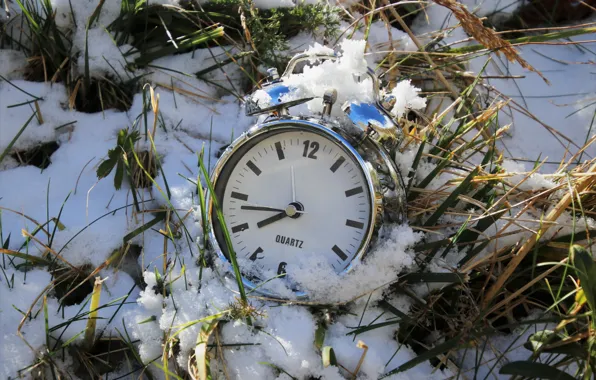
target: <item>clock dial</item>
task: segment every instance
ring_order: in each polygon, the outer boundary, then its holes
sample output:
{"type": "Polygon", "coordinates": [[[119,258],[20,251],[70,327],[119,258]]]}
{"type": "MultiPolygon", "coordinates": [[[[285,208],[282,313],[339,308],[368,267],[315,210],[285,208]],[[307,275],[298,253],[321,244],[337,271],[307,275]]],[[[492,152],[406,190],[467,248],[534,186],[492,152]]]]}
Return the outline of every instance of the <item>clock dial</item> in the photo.
{"type": "MultiPolygon", "coordinates": [[[[269,270],[279,274],[285,273],[287,265],[298,261],[312,253],[323,256],[337,272],[343,271],[360,251],[367,239],[371,223],[371,199],[368,182],[360,165],[352,153],[330,137],[305,129],[293,128],[270,131],[253,138],[236,150],[225,164],[216,182],[216,191],[236,255],[248,259],[251,265],[269,270]]],[[[214,223],[214,230],[222,249],[227,256],[218,223],[214,223]]]]}

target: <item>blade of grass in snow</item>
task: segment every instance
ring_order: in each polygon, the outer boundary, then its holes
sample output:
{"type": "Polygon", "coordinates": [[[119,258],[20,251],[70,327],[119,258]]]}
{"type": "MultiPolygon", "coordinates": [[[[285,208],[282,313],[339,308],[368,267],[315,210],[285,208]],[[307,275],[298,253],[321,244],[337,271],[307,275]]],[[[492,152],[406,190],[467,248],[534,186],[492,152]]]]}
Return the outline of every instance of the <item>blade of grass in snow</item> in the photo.
{"type": "MultiPolygon", "coordinates": [[[[219,202],[215,196],[215,191],[207,170],[201,157],[199,155],[199,168],[208,187],[211,201],[213,202],[213,207],[217,216],[217,220],[221,227],[224,237],[233,270],[243,306],[246,307],[249,305],[242,280],[242,276],[237,261],[236,256],[224,218],[223,214],[219,205],[219,202]]],[[[249,316],[247,316],[247,325],[253,325],[249,316]]]]}
{"type": "Polygon", "coordinates": [[[18,139],[25,130],[36,115],[38,113],[34,112],[11,141],[5,149],[0,156],[0,163],[2,162],[4,158],[8,155],[14,145],[18,139]]]}
{"type": "Polygon", "coordinates": [[[123,237],[123,242],[124,244],[136,237],[160,222],[164,220],[166,214],[165,212],[161,212],[154,218],[150,221],[146,223],[127,234],[123,237]]]}
{"type": "Polygon", "coordinates": [[[443,202],[431,216],[425,222],[424,226],[433,226],[444,213],[448,207],[453,207],[457,200],[459,195],[467,191],[469,185],[473,178],[477,175],[479,171],[479,167],[476,167],[458,186],[443,202]]]}
{"type": "MultiPolygon", "coordinates": [[[[196,184],[198,197],[199,197],[199,204],[201,215],[201,227],[203,232],[201,248],[200,247],[199,267],[199,289],[201,289],[203,271],[203,267],[206,266],[205,257],[206,250],[208,246],[209,242],[209,235],[210,231],[209,227],[205,194],[202,184],[201,185],[200,175],[198,175],[196,184]]],[[[198,161],[203,161],[204,145],[201,150],[198,154],[198,161]]],[[[197,165],[200,167],[200,164],[197,165]]]]}

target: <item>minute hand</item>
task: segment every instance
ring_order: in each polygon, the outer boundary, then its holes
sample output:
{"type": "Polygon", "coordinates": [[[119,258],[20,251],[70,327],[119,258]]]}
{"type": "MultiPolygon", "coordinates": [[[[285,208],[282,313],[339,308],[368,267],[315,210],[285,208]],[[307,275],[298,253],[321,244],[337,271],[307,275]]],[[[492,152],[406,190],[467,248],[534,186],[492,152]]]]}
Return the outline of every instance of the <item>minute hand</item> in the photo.
{"type": "Polygon", "coordinates": [[[262,211],[282,212],[285,212],[285,210],[281,209],[263,206],[258,206],[242,205],[240,208],[243,210],[262,211]]]}

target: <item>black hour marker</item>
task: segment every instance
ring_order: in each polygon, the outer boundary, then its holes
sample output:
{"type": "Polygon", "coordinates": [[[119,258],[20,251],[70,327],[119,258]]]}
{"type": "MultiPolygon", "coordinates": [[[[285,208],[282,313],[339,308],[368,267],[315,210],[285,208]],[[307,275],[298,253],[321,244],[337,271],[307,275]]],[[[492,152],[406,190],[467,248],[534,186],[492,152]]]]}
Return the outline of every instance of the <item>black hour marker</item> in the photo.
{"type": "Polygon", "coordinates": [[[275,146],[277,152],[278,158],[279,160],[283,160],[285,157],[282,147],[281,142],[277,142],[276,141],[275,146]]]}
{"type": "Polygon", "coordinates": [[[364,225],[363,223],[348,219],[346,221],[346,226],[357,228],[359,229],[363,229],[364,225]]]}
{"type": "Polygon", "coordinates": [[[263,252],[263,249],[260,247],[259,246],[249,258],[251,261],[255,261],[256,259],[260,259],[263,257],[258,257],[258,254],[263,252]]]}
{"type": "Polygon", "coordinates": [[[232,192],[231,195],[231,197],[239,200],[246,201],[248,200],[248,195],[242,193],[236,192],[232,192]]]}
{"type": "Polygon", "coordinates": [[[345,160],[346,159],[342,156],[343,157],[338,158],[335,162],[330,168],[331,171],[335,173],[336,171],[342,164],[345,160]]]}
{"type": "Polygon", "coordinates": [[[345,261],[348,257],[337,245],[334,245],[332,248],[333,252],[338,255],[340,259],[345,261]]]}
{"type": "Polygon", "coordinates": [[[285,262],[280,262],[279,267],[278,265],[277,275],[284,275],[286,274],[286,270],[285,270],[287,263],[285,262]]]}
{"type": "Polygon", "coordinates": [[[253,171],[255,175],[259,176],[261,174],[261,170],[250,160],[249,160],[246,165],[253,171]]]}
{"type": "Polygon", "coordinates": [[[248,223],[244,223],[231,228],[233,234],[234,233],[235,233],[243,231],[249,228],[248,223]]]}
{"type": "Polygon", "coordinates": [[[363,192],[363,190],[362,186],[361,186],[345,191],[346,198],[363,192]]]}

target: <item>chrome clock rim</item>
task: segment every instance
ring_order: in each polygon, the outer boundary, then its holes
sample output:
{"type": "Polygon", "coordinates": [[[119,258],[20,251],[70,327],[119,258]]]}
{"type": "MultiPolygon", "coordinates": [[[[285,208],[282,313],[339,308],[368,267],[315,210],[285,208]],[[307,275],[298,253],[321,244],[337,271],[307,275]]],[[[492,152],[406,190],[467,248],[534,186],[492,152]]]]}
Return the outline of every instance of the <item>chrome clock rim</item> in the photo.
{"type": "MultiPolygon", "coordinates": [[[[376,230],[376,226],[382,221],[382,199],[379,198],[380,186],[375,170],[350,143],[340,134],[321,123],[298,119],[289,118],[263,123],[253,127],[233,141],[222,154],[215,166],[211,175],[211,179],[214,189],[220,176],[226,165],[235,153],[247,143],[257,137],[273,132],[295,129],[300,129],[319,134],[331,140],[341,146],[358,164],[366,180],[366,184],[369,192],[369,205],[371,212],[366,234],[360,245],[356,254],[344,270],[337,274],[341,275],[350,272],[356,264],[360,263],[367,252],[376,230]]],[[[227,280],[233,280],[233,274],[232,265],[224,253],[217,238],[214,226],[218,221],[213,219],[213,195],[209,190],[206,195],[206,201],[209,224],[209,241],[211,248],[225,267],[227,280]]],[[[256,283],[242,276],[242,281],[245,288],[266,297],[278,299],[285,298],[278,295],[259,288],[261,283],[256,283]]],[[[299,299],[308,299],[308,293],[300,291],[294,291],[294,295],[299,299]]]]}

